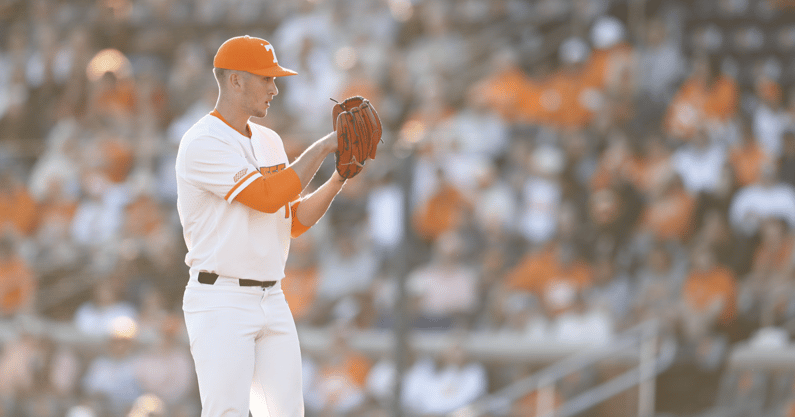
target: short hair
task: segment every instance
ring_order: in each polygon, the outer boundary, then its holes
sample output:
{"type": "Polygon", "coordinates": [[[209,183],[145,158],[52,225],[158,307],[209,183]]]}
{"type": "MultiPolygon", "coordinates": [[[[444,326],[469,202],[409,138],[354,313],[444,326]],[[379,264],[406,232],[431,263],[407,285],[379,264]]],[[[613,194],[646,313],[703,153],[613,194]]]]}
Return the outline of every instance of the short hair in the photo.
{"type": "Polygon", "coordinates": [[[221,80],[222,81],[227,75],[227,70],[222,68],[213,68],[213,73],[220,87],[222,84],[221,80]]]}

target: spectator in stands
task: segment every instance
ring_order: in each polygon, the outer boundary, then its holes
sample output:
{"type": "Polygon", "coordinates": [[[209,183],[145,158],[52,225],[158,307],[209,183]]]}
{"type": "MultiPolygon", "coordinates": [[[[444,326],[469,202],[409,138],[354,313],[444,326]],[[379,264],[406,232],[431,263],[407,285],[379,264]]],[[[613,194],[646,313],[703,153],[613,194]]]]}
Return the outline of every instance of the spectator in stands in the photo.
{"type": "Polygon", "coordinates": [[[72,403],[80,386],[80,379],[84,364],[78,355],[75,348],[64,343],[59,342],[55,342],[49,363],[48,373],[47,377],[55,395],[59,397],[64,405],[72,403]]]}
{"type": "Polygon", "coordinates": [[[727,153],[725,148],[716,141],[710,139],[708,131],[704,129],[699,129],[691,134],[691,142],[680,146],[674,153],[672,157],[674,168],[681,178],[687,191],[696,197],[700,192],[710,193],[716,191],[720,184],[721,176],[724,166],[727,162],[727,153]]]}
{"type": "Polygon", "coordinates": [[[427,264],[419,266],[410,273],[407,284],[416,298],[418,312],[415,327],[422,328],[449,329],[456,325],[469,323],[476,307],[479,282],[477,271],[466,259],[465,247],[461,235],[453,231],[442,235],[434,244],[432,257],[427,264]]]}
{"type": "Polygon", "coordinates": [[[474,205],[474,218],[477,223],[476,227],[487,236],[492,232],[501,233],[508,233],[514,230],[517,207],[517,196],[514,190],[502,177],[498,167],[489,162],[476,176],[477,187],[474,205]]]}
{"type": "Polygon", "coordinates": [[[638,162],[634,153],[628,136],[624,131],[617,129],[613,129],[607,134],[605,149],[601,152],[598,164],[590,179],[590,187],[592,191],[597,191],[614,185],[623,181],[634,183],[638,175],[638,162]]]}
{"type": "MultiPolygon", "coordinates": [[[[348,96],[338,94],[343,80],[343,75],[339,67],[334,64],[334,57],[330,49],[319,43],[320,40],[307,33],[301,39],[295,64],[296,70],[303,76],[285,79],[286,94],[284,98],[285,103],[292,113],[306,115],[298,120],[302,127],[309,132],[314,132],[320,130],[328,130],[329,120],[328,109],[317,104],[329,97],[335,97],[340,101],[348,96]]],[[[353,61],[359,57],[352,57],[353,61]]]]}
{"type": "Polygon", "coordinates": [[[608,113],[611,125],[623,126],[634,117],[636,89],[636,58],[634,48],[627,40],[624,25],[619,19],[613,16],[601,16],[596,19],[590,30],[590,39],[594,49],[586,65],[588,74],[586,83],[590,85],[592,89],[586,89],[579,98],[593,113],[608,113]]]}
{"type": "MultiPolygon", "coordinates": [[[[658,106],[663,106],[670,100],[678,82],[683,75],[683,70],[686,66],[686,62],[682,56],[681,52],[672,38],[664,20],[657,17],[648,21],[646,31],[646,43],[640,49],[638,59],[638,87],[642,97],[646,97],[658,106]]],[[[643,104],[643,99],[638,101],[643,104]]]]}
{"type": "Polygon", "coordinates": [[[782,135],[792,124],[792,116],[784,106],[781,88],[776,82],[766,77],[761,77],[755,81],[756,104],[753,116],[753,127],[755,135],[763,149],[775,160],[782,155],[782,135]]]}
{"type": "Polygon", "coordinates": [[[406,389],[403,402],[407,410],[420,415],[437,415],[451,412],[471,402],[488,391],[488,382],[485,368],[482,364],[467,357],[466,353],[460,344],[454,344],[444,351],[437,363],[430,359],[419,359],[406,376],[406,389]]]}
{"type": "Polygon", "coordinates": [[[738,259],[741,246],[737,244],[738,239],[730,226],[727,214],[725,208],[721,207],[710,206],[705,209],[700,221],[696,223],[696,229],[689,242],[690,246],[695,246],[701,244],[706,244],[713,248],[718,261],[722,264],[732,267],[736,271],[745,271],[744,259],[738,259]]]}
{"type": "Polygon", "coordinates": [[[99,171],[94,171],[84,174],[82,181],[82,188],[86,195],[81,201],[74,216],[72,226],[72,236],[75,242],[83,246],[92,247],[107,244],[117,236],[123,224],[124,216],[124,210],[129,198],[127,189],[122,185],[116,185],[103,173],[99,171]]]}
{"type": "Polygon", "coordinates": [[[97,398],[102,402],[106,403],[113,415],[124,415],[136,399],[143,393],[136,376],[137,357],[135,353],[136,345],[136,325],[134,320],[122,316],[113,323],[107,350],[92,360],[84,376],[82,383],[83,390],[89,395],[97,398]]]}
{"type": "Polygon", "coordinates": [[[114,281],[110,278],[105,278],[97,283],[93,290],[93,295],[91,300],[84,303],[76,310],[74,317],[74,322],[77,328],[86,335],[105,337],[112,335],[114,330],[113,325],[119,318],[133,319],[137,319],[137,311],[133,305],[125,301],[119,299],[118,290],[114,281]]]}
{"type": "Polygon", "coordinates": [[[21,236],[29,236],[34,232],[39,220],[38,206],[28,191],[19,173],[7,168],[0,172],[0,226],[4,231],[9,230],[14,233],[21,236]]]}
{"type": "Polygon", "coordinates": [[[790,129],[784,132],[782,136],[782,154],[779,163],[779,177],[781,181],[787,184],[795,186],[795,130],[790,129]]]}
{"type": "MultiPolygon", "coordinates": [[[[787,223],[780,219],[774,218],[767,218],[762,221],[760,228],[760,241],[753,255],[750,271],[743,283],[740,294],[740,306],[746,317],[758,318],[772,325],[770,318],[777,316],[779,312],[787,308],[787,299],[793,288],[790,279],[795,251],[795,240],[787,223]]],[[[767,324],[759,322],[763,327],[767,324]]]]}
{"type": "Polygon", "coordinates": [[[353,297],[368,292],[372,282],[378,270],[377,259],[370,246],[361,236],[357,236],[353,231],[339,231],[330,250],[326,250],[319,254],[317,296],[312,307],[316,315],[324,316],[337,302],[348,297],[353,297]]]}
{"type": "Polygon", "coordinates": [[[586,203],[587,221],[583,225],[578,235],[579,247],[584,257],[593,258],[597,250],[602,251],[616,251],[623,247],[627,244],[636,228],[643,206],[639,196],[632,186],[619,180],[619,183],[594,192],[587,195],[588,199],[586,203]]]}
{"type": "Polygon", "coordinates": [[[672,245],[670,247],[660,243],[655,243],[649,251],[642,265],[637,273],[636,283],[637,287],[637,294],[634,300],[637,319],[642,321],[654,318],[660,319],[663,326],[676,320],[676,311],[671,309],[671,305],[676,305],[679,301],[683,285],[688,272],[687,256],[683,250],[672,245]]]}
{"type": "Polygon", "coordinates": [[[316,316],[312,314],[312,309],[317,293],[318,280],[317,247],[314,234],[306,233],[291,242],[291,254],[285,267],[285,276],[291,278],[283,281],[282,286],[286,300],[297,322],[317,320],[324,325],[331,317],[320,314],[316,316]]]}
{"type": "Polygon", "coordinates": [[[723,124],[727,123],[737,112],[739,100],[738,87],[735,80],[727,74],[721,72],[717,57],[698,56],[693,61],[693,66],[690,76],[681,86],[669,104],[665,121],[667,133],[680,140],[688,141],[701,130],[702,125],[723,124]]]}
{"type": "Polygon", "coordinates": [[[576,250],[571,243],[554,241],[541,250],[529,251],[512,270],[507,273],[505,284],[508,289],[533,293],[541,299],[545,307],[553,316],[560,313],[570,306],[571,301],[576,294],[587,289],[592,285],[593,275],[592,267],[575,253],[576,250]]]}
{"type": "Polygon", "coordinates": [[[635,173],[633,183],[638,191],[646,197],[650,197],[660,190],[660,188],[666,180],[670,179],[674,172],[674,168],[672,158],[672,152],[665,142],[660,132],[652,132],[647,134],[643,142],[643,148],[641,156],[635,161],[635,173]]]}
{"type": "Polygon", "coordinates": [[[28,188],[32,197],[37,201],[41,202],[53,187],[53,183],[57,183],[66,195],[76,198],[79,191],[80,145],[78,137],[81,127],[74,118],[65,118],[58,121],[50,131],[46,141],[47,145],[43,154],[39,156],[31,171],[28,182],[28,188]]]}
{"type": "Polygon", "coordinates": [[[470,96],[476,96],[483,100],[489,108],[497,112],[505,122],[513,123],[518,121],[527,122],[536,121],[538,112],[535,108],[539,106],[538,99],[537,84],[523,70],[520,66],[516,51],[505,48],[494,51],[490,60],[493,64],[490,71],[487,75],[472,86],[470,96]]]}
{"type": "Polygon", "coordinates": [[[636,296],[636,285],[632,281],[630,275],[617,264],[616,255],[609,253],[597,253],[593,265],[593,284],[584,295],[588,312],[593,316],[609,322],[612,331],[613,324],[623,328],[625,323],[633,317],[630,317],[632,301],[636,296]],[[601,317],[597,313],[602,313],[601,317]]]}
{"type": "Polygon", "coordinates": [[[44,359],[44,354],[40,338],[33,334],[30,328],[23,328],[17,337],[6,343],[0,357],[0,411],[5,407],[8,415],[16,415],[14,407],[20,407],[20,413],[22,404],[15,404],[21,399],[35,392],[40,388],[36,384],[40,382],[38,378],[39,366],[44,359]]]}
{"type": "Polygon", "coordinates": [[[438,186],[435,192],[423,203],[416,210],[412,216],[412,220],[415,232],[422,238],[431,242],[435,241],[446,232],[461,229],[468,216],[467,211],[471,210],[471,203],[467,197],[448,180],[443,171],[439,169],[436,174],[438,186]]]}
{"type": "Polygon", "coordinates": [[[519,210],[519,230],[522,236],[532,245],[542,245],[553,238],[556,232],[558,217],[558,211],[560,207],[563,193],[560,176],[565,166],[565,156],[561,150],[556,147],[548,145],[540,145],[532,151],[525,167],[527,174],[521,192],[521,202],[519,210]]]}
{"type": "Polygon", "coordinates": [[[364,404],[366,379],[372,365],[369,359],[352,348],[346,339],[348,335],[346,329],[340,325],[334,329],[333,341],[327,356],[323,357],[319,364],[315,380],[311,382],[312,387],[307,396],[306,403],[309,410],[323,414],[329,413],[333,415],[352,413],[364,404]]]}
{"type": "Polygon", "coordinates": [[[692,266],[683,286],[681,315],[685,335],[691,339],[700,339],[716,328],[728,326],[736,319],[737,283],[733,272],[724,266],[718,264],[713,250],[708,246],[703,245],[694,247],[691,253],[692,266]]]}
{"type": "Polygon", "coordinates": [[[608,345],[614,338],[614,333],[617,323],[609,310],[609,306],[605,305],[602,300],[586,300],[584,296],[571,291],[566,292],[558,291],[555,296],[556,307],[563,311],[554,320],[551,327],[552,340],[564,345],[586,346],[601,346],[608,345]]]}
{"type": "Polygon", "coordinates": [[[168,318],[169,314],[167,307],[164,293],[152,283],[144,281],[144,282],[128,285],[128,287],[139,287],[138,292],[140,294],[137,298],[136,305],[138,312],[136,320],[138,327],[138,333],[143,338],[152,339],[156,339],[160,333],[164,324],[163,322],[168,318]]]}
{"type": "Polygon", "coordinates": [[[539,120],[542,124],[549,125],[562,130],[582,129],[590,123],[597,105],[595,91],[590,80],[594,79],[586,64],[591,51],[587,43],[582,38],[572,37],[565,40],[560,46],[559,55],[562,66],[550,76],[548,81],[544,85],[540,98],[545,116],[539,120]]]}
{"type": "Polygon", "coordinates": [[[6,318],[21,314],[36,314],[37,281],[33,271],[24,258],[19,255],[19,242],[7,233],[0,238],[0,318],[6,318]]]}
{"type": "MultiPolygon", "coordinates": [[[[394,172],[386,172],[383,177],[375,179],[366,197],[366,216],[369,229],[369,235],[373,249],[379,259],[387,258],[397,250],[404,237],[404,191],[395,180],[394,172]]],[[[342,198],[337,197],[338,204],[342,198]]],[[[343,197],[347,195],[343,189],[343,197]]]]}
{"type": "Polygon", "coordinates": [[[135,363],[135,370],[136,380],[142,391],[155,395],[162,400],[169,409],[173,409],[189,400],[195,386],[195,373],[189,352],[183,341],[186,337],[183,323],[179,316],[172,313],[163,320],[157,336],[159,340],[141,353],[135,363]]]}
{"type": "Polygon", "coordinates": [[[795,188],[791,185],[781,182],[777,176],[777,169],[773,162],[768,162],[762,165],[760,182],[740,188],[734,196],[729,207],[729,217],[733,228],[743,236],[751,236],[757,232],[763,219],[769,217],[775,217],[785,220],[791,228],[795,226],[795,188]]]}
{"type": "Polygon", "coordinates": [[[665,179],[661,179],[658,188],[651,197],[641,216],[640,228],[651,235],[655,240],[671,240],[683,242],[689,238],[693,230],[696,201],[694,197],[686,191],[678,174],[672,173],[665,179]]]}
{"type": "Polygon", "coordinates": [[[514,341],[521,339],[534,342],[542,343],[552,337],[551,323],[538,298],[528,293],[513,293],[506,291],[501,291],[491,307],[499,311],[494,312],[499,315],[497,322],[490,324],[490,330],[496,332],[496,337],[503,337],[507,340],[514,341]]]}
{"type": "Polygon", "coordinates": [[[742,123],[740,142],[731,148],[729,152],[729,162],[735,175],[738,186],[746,186],[758,182],[761,176],[761,169],[764,163],[769,160],[774,159],[760,144],[755,137],[752,125],[748,122],[742,123]]]}

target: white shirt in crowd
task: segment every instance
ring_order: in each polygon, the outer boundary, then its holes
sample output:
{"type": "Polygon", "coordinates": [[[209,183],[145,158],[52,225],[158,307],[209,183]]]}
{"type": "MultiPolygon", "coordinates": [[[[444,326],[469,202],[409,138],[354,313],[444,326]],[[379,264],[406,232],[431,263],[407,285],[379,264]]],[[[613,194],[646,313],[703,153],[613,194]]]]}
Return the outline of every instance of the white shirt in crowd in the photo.
{"type": "Polygon", "coordinates": [[[779,183],[771,186],[766,186],[759,184],[750,185],[740,189],[733,198],[729,208],[729,218],[732,225],[735,229],[749,235],[754,233],[758,228],[762,219],[769,217],[775,217],[785,220],[791,228],[795,227],[795,188],[788,184],[779,183]]]}
{"type": "Polygon", "coordinates": [[[681,146],[672,156],[674,168],[682,179],[684,186],[691,194],[695,195],[701,192],[710,192],[716,190],[719,186],[723,168],[726,162],[726,152],[724,147],[716,143],[703,148],[699,148],[690,144],[681,146]]]}
{"type": "Polygon", "coordinates": [[[451,412],[472,402],[487,392],[488,384],[485,368],[480,363],[469,363],[460,367],[451,365],[437,370],[433,359],[425,358],[417,361],[406,375],[402,401],[407,410],[421,415],[428,414],[437,415],[451,412]]]}

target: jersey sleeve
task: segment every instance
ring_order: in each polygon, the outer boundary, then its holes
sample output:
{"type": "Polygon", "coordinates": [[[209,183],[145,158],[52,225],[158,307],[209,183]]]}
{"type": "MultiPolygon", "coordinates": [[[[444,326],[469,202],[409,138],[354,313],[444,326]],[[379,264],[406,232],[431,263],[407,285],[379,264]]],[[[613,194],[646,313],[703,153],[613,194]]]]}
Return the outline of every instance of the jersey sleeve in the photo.
{"type": "Polygon", "coordinates": [[[203,136],[195,139],[189,144],[186,153],[186,167],[187,179],[194,183],[231,203],[240,192],[250,184],[262,176],[258,169],[230,145],[216,138],[203,136]]]}
{"type": "Polygon", "coordinates": [[[302,224],[297,218],[297,211],[301,201],[299,200],[291,203],[291,214],[292,218],[291,229],[291,237],[296,238],[306,232],[310,227],[302,224]]]}

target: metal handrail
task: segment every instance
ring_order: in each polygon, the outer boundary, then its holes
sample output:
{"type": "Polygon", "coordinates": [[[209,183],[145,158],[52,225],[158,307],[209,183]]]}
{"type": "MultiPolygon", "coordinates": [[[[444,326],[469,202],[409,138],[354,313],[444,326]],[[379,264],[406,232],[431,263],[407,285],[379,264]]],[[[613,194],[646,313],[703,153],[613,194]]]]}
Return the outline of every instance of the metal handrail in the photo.
{"type": "Polygon", "coordinates": [[[530,392],[539,391],[536,415],[540,417],[569,417],[585,410],[635,385],[639,385],[640,395],[638,417],[648,417],[654,414],[655,377],[672,364],[676,350],[674,341],[666,340],[658,357],[656,353],[659,336],[659,325],[657,320],[649,320],[625,331],[616,342],[601,348],[584,350],[549,366],[492,394],[487,395],[475,402],[450,413],[449,417],[477,417],[504,408],[530,392]],[[564,405],[554,411],[554,384],[564,377],[602,360],[613,358],[618,354],[637,345],[638,351],[638,366],[571,399],[564,405]]]}

